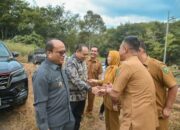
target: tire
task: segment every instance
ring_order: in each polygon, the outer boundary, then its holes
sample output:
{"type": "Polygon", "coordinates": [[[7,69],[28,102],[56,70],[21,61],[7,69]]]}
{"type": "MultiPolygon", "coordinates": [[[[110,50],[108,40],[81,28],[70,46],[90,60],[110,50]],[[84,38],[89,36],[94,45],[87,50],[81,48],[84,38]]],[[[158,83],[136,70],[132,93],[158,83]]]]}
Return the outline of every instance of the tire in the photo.
{"type": "Polygon", "coordinates": [[[32,55],[28,55],[28,62],[32,62],[33,58],[33,56],[32,55]]]}

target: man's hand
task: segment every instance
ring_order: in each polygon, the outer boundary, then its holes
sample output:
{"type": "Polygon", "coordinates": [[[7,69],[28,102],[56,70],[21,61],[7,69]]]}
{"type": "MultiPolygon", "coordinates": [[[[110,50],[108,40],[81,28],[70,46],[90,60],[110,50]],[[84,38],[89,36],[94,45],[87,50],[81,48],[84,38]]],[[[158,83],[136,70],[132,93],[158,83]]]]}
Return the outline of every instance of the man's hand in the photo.
{"type": "Polygon", "coordinates": [[[169,117],[171,113],[171,108],[169,108],[165,107],[163,110],[163,117],[164,119],[169,118],[169,117]]]}
{"type": "Polygon", "coordinates": [[[92,93],[96,95],[98,95],[98,94],[100,90],[97,86],[96,87],[92,87],[92,93]]]}
{"type": "Polygon", "coordinates": [[[102,96],[106,95],[106,94],[111,92],[112,88],[112,84],[107,83],[109,84],[105,84],[102,86],[98,86],[92,87],[92,93],[96,95],[97,96],[102,96]]]}
{"type": "Polygon", "coordinates": [[[105,84],[100,88],[99,95],[103,96],[111,92],[112,88],[112,84],[108,83],[109,84],[105,84]]]}
{"type": "Polygon", "coordinates": [[[94,79],[90,79],[86,81],[92,86],[95,86],[97,84],[98,80],[94,79]]]}
{"type": "Polygon", "coordinates": [[[97,83],[98,80],[94,79],[89,79],[86,81],[90,82],[97,83]]]}
{"type": "Polygon", "coordinates": [[[104,84],[103,87],[106,88],[106,93],[110,93],[112,89],[112,83],[107,83],[109,84],[104,84]]]}
{"type": "Polygon", "coordinates": [[[107,88],[101,88],[98,94],[100,95],[98,96],[105,96],[107,94],[106,89],[107,88]]]}
{"type": "Polygon", "coordinates": [[[106,89],[99,86],[95,86],[97,87],[92,87],[92,93],[96,95],[97,96],[104,96],[106,93],[106,89]]]}

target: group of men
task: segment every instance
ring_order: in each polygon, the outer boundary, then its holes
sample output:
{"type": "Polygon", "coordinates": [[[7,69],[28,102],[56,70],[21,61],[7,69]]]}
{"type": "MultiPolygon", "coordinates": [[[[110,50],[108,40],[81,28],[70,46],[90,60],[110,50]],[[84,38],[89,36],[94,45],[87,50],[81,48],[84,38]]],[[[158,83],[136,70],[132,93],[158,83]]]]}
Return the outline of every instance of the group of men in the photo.
{"type": "Polygon", "coordinates": [[[106,84],[101,88],[95,86],[88,81],[88,79],[101,79],[102,70],[101,63],[97,60],[98,48],[92,46],[90,59],[86,60],[90,51],[88,49],[85,45],[80,44],[76,46],[75,52],[64,65],[64,61],[66,49],[64,43],[57,39],[48,40],[46,44],[46,50],[47,58],[40,66],[33,76],[34,105],[36,114],[37,125],[40,130],[79,130],[82,115],[84,111],[87,94],[88,92],[88,103],[86,113],[92,114],[94,95],[102,95],[109,94],[114,101],[121,99],[122,109],[122,119],[120,127],[120,130],[168,130],[168,118],[171,112],[173,104],[175,100],[178,87],[176,82],[170,70],[161,62],[149,57],[146,52],[146,49],[144,43],[140,42],[137,37],[131,36],[125,38],[120,46],[119,52],[121,57],[122,62],[117,75],[113,84],[106,84]],[[166,91],[167,87],[169,91],[166,91]]]}

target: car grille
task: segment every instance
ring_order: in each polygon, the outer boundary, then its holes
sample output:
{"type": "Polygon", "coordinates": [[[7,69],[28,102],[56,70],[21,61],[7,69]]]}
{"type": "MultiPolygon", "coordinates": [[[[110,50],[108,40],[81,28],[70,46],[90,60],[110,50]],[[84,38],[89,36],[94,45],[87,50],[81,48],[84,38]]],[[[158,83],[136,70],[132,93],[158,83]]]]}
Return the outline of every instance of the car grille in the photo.
{"type": "Polygon", "coordinates": [[[8,86],[9,82],[9,80],[10,74],[0,74],[0,90],[3,89],[4,89],[8,86]]]}

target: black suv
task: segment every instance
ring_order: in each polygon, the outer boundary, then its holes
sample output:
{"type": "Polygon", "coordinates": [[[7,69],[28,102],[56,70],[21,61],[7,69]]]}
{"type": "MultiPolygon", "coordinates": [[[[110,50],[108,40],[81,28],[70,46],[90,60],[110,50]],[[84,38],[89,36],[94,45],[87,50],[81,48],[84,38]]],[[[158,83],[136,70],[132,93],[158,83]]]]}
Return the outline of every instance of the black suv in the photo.
{"type": "Polygon", "coordinates": [[[23,104],[25,103],[28,96],[28,78],[26,73],[22,64],[17,61],[17,60],[13,58],[18,56],[18,53],[9,51],[7,47],[4,45],[2,41],[0,41],[0,109],[19,104],[23,104]]]}
{"type": "Polygon", "coordinates": [[[34,53],[28,55],[28,62],[32,62],[34,64],[41,64],[46,58],[46,54],[44,49],[40,48],[35,50],[34,49],[34,53]]]}

